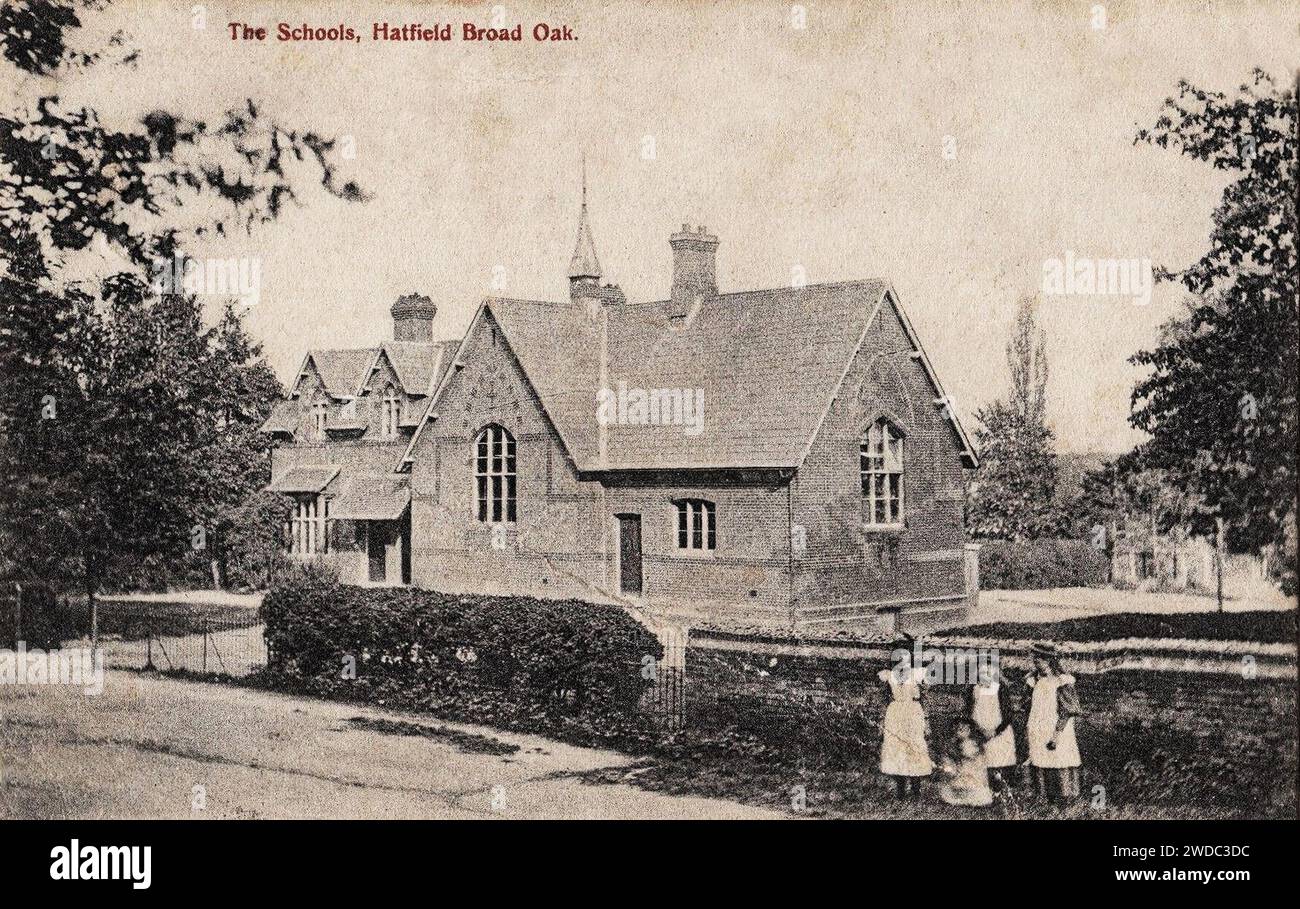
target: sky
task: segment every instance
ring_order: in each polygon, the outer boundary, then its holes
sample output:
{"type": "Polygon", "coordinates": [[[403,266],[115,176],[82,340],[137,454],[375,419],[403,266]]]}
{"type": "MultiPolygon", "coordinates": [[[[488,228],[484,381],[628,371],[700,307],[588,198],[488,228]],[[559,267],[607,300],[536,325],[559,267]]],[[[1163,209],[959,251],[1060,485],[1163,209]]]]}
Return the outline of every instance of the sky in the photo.
{"type": "MultiPolygon", "coordinates": [[[[719,237],[718,282],[722,292],[788,286],[797,273],[810,283],[880,277],[890,280],[968,429],[978,408],[1007,392],[1005,348],[1019,298],[1041,291],[1044,262],[1066,257],[1137,259],[1180,269],[1200,257],[1227,176],[1172,151],[1133,143],[1138,129],[1152,125],[1180,79],[1231,94],[1258,66],[1286,85],[1300,56],[1300,13],[1286,3],[1130,2],[1103,4],[1071,2],[729,3],[507,3],[495,12],[509,25],[524,24],[522,43],[385,43],[369,41],[372,23],[491,23],[493,4],[166,3],[159,0],[117,0],[103,12],[87,13],[79,44],[94,45],[119,28],[140,53],[135,67],[101,65],[51,80],[24,76],[8,89],[21,100],[52,92],[96,108],[106,123],[124,125],[159,106],[207,119],[252,97],[279,123],[345,138],[355,153],[341,169],[371,195],[360,205],[309,192],[276,223],[195,251],[204,255],[256,257],[261,267],[260,297],[245,318],[280,377],[288,381],[309,348],[365,346],[390,336],[389,306],[403,293],[423,292],[439,306],[435,332],[457,338],[486,294],[565,300],[586,156],[590,221],[606,282],[618,283],[633,302],[667,298],[670,279],[668,236],[682,224],[705,225],[719,237]],[[227,22],[350,25],[363,34],[361,43],[232,42],[227,22]],[[570,26],[576,41],[536,43],[526,38],[535,22],[570,26]]],[[[1154,342],[1157,326],[1182,310],[1179,288],[1159,284],[1144,306],[1116,296],[1043,296],[1039,306],[1049,365],[1048,417],[1063,452],[1124,451],[1142,438],[1127,426],[1131,388],[1141,375],[1127,358],[1154,342]]]]}

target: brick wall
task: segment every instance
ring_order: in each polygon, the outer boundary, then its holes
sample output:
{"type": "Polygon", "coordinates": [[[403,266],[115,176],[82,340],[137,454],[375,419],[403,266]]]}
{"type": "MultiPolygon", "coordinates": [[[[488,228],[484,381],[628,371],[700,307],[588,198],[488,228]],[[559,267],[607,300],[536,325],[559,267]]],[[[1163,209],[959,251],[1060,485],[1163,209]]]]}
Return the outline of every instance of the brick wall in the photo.
{"type": "MultiPolygon", "coordinates": [[[[1189,791],[1169,792],[1168,799],[1215,802],[1254,801],[1247,809],[1255,814],[1295,813],[1297,763],[1295,654],[1280,663],[1283,677],[1263,675],[1250,679],[1226,667],[1240,664],[1240,658],[1223,662],[1224,671],[1158,671],[1065,665],[1075,677],[1083,712],[1077,731],[1088,785],[1103,784],[1115,800],[1146,798],[1164,784],[1162,774],[1189,791]]],[[[686,726],[700,734],[723,729],[740,729],[774,745],[797,748],[809,763],[852,764],[875,768],[888,691],[875,674],[892,665],[886,647],[823,642],[821,646],[734,639],[700,642],[698,638],[685,650],[686,726]]],[[[927,688],[925,703],[932,730],[931,747],[937,749],[962,706],[962,688],[953,684],[927,688]]],[[[1013,679],[1020,679],[1026,660],[1003,657],[1013,679]]]]}
{"type": "Polygon", "coordinates": [[[795,557],[795,608],[917,600],[963,593],[962,550],[965,541],[962,510],[964,482],[957,434],[934,403],[936,394],[919,361],[909,356],[912,348],[896,312],[886,303],[868,331],[862,350],[850,369],[794,482],[794,522],[806,529],[806,550],[795,557]],[[858,452],[866,427],[883,415],[905,432],[904,510],[906,527],[898,531],[865,531],[858,452]]]}
{"type": "Polygon", "coordinates": [[[451,592],[524,593],[539,596],[602,599],[604,538],[600,483],[580,480],[490,314],[467,340],[464,367],[454,374],[438,404],[438,419],[426,428],[416,445],[411,471],[412,583],[451,592]],[[493,525],[476,520],[473,445],[481,429],[493,423],[503,426],[515,438],[518,518],[494,544],[493,525]]]}
{"type": "MultiPolygon", "coordinates": [[[[607,493],[609,515],[625,512],[642,515],[644,599],[647,603],[687,605],[702,620],[729,627],[789,628],[790,579],[788,545],[788,495],[786,487],[756,482],[740,486],[694,485],[661,483],[610,486],[607,493]],[[676,538],[676,499],[701,498],[716,503],[717,550],[713,553],[678,550],[676,538]]],[[[617,542],[611,530],[611,546],[617,542]]]]}
{"type": "Polygon", "coordinates": [[[457,592],[525,593],[537,596],[570,596],[599,601],[617,598],[618,513],[642,515],[643,601],[653,605],[682,605],[707,618],[762,626],[785,627],[789,621],[788,492],[769,482],[725,485],[619,479],[601,482],[579,476],[489,314],[469,340],[463,368],[453,377],[438,405],[439,416],[418,441],[412,468],[413,584],[457,592]],[[493,422],[502,425],[515,437],[519,512],[517,525],[505,529],[504,548],[493,546],[493,527],[476,519],[472,445],[480,430],[493,422]],[[679,552],[675,544],[675,499],[705,498],[717,504],[718,551],[712,555],[679,552]]]}

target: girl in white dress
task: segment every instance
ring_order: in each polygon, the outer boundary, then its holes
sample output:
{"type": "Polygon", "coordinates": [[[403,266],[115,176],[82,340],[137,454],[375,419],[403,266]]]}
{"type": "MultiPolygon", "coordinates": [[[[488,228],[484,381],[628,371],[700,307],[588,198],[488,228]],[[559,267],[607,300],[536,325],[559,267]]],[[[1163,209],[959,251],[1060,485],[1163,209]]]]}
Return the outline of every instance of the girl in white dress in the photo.
{"type": "Polygon", "coordinates": [[[1033,690],[1027,728],[1030,764],[1034,769],[1040,794],[1055,801],[1066,802],[1079,796],[1081,760],[1075,732],[1075,718],[1082,712],[1072,676],[1063,672],[1054,648],[1047,645],[1034,645],[1034,672],[1025,678],[1033,690]]]}
{"type": "Polygon", "coordinates": [[[1013,724],[1017,707],[1009,687],[1002,679],[998,666],[994,663],[981,661],[978,666],[977,682],[967,690],[966,705],[966,717],[982,737],[992,790],[1000,794],[1009,795],[1014,783],[1018,761],[1016,733],[1013,724]]]}
{"type": "Polygon", "coordinates": [[[925,674],[913,669],[909,638],[905,645],[898,646],[893,653],[897,661],[894,668],[879,671],[878,678],[888,684],[891,700],[884,714],[880,764],[881,772],[893,779],[898,798],[919,797],[920,780],[932,774],[933,766],[927,742],[928,727],[921,701],[921,684],[925,674]]]}

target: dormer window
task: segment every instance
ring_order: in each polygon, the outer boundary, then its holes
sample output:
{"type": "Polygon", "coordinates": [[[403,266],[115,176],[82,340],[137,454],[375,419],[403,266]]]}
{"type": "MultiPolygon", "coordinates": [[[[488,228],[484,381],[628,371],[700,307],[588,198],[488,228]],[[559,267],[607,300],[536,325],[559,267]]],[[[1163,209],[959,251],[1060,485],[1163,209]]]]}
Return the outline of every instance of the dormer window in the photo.
{"type": "Polygon", "coordinates": [[[392,438],[397,436],[400,418],[401,400],[392,384],[388,384],[385,389],[381,402],[380,415],[380,435],[386,438],[392,438]]]}
{"type": "Polygon", "coordinates": [[[328,425],[328,405],[323,402],[318,402],[312,406],[312,428],[314,437],[319,440],[324,440],[326,437],[326,432],[328,425]]]}
{"type": "Polygon", "coordinates": [[[903,524],[903,433],[887,419],[881,418],[869,427],[860,447],[860,470],[865,522],[868,526],[895,526],[903,524]]]}

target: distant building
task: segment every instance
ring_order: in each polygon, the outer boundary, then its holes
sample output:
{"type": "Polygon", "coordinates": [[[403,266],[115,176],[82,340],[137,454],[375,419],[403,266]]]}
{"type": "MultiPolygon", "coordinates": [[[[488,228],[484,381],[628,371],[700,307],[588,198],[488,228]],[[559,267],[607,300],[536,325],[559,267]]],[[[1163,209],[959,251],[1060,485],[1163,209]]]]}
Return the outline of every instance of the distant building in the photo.
{"type": "MultiPolygon", "coordinates": [[[[1129,531],[1120,535],[1111,550],[1111,582],[1115,587],[1149,590],[1179,591],[1213,594],[1219,589],[1214,540],[1176,530],[1167,534],[1129,531]]],[[[1269,600],[1276,595],[1276,585],[1273,579],[1273,563],[1277,555],[1268,547],[1262,556],[1245,554],[1225,555],[1222,568],[1225,595],[1234,598],[1269,600]]]]}
{"type": "Polygon", "coordinates": [[[585,188],[566,301],[486,298],[461,339],[436,341],[436,306],[426,296],[404,296],[393,307],[393,341],[365,349],[312,351],[264,428],[276,437],[272,487],[292,499],[291,550],[332,563],[349,583],[411,584],[454,592],[512,593],[631,603],[720,627],[814,632],[839,626],[923,628],[960,618],[969,597],[963,532],[963,467],[974,467],[975,455],[893,289],[883,280],[867,280],[730,293],[716,287],[717,236],[685,225],[669,238],[674,270],[668,299],[635,303],[602,277],[587,216],[585,188]]]}

